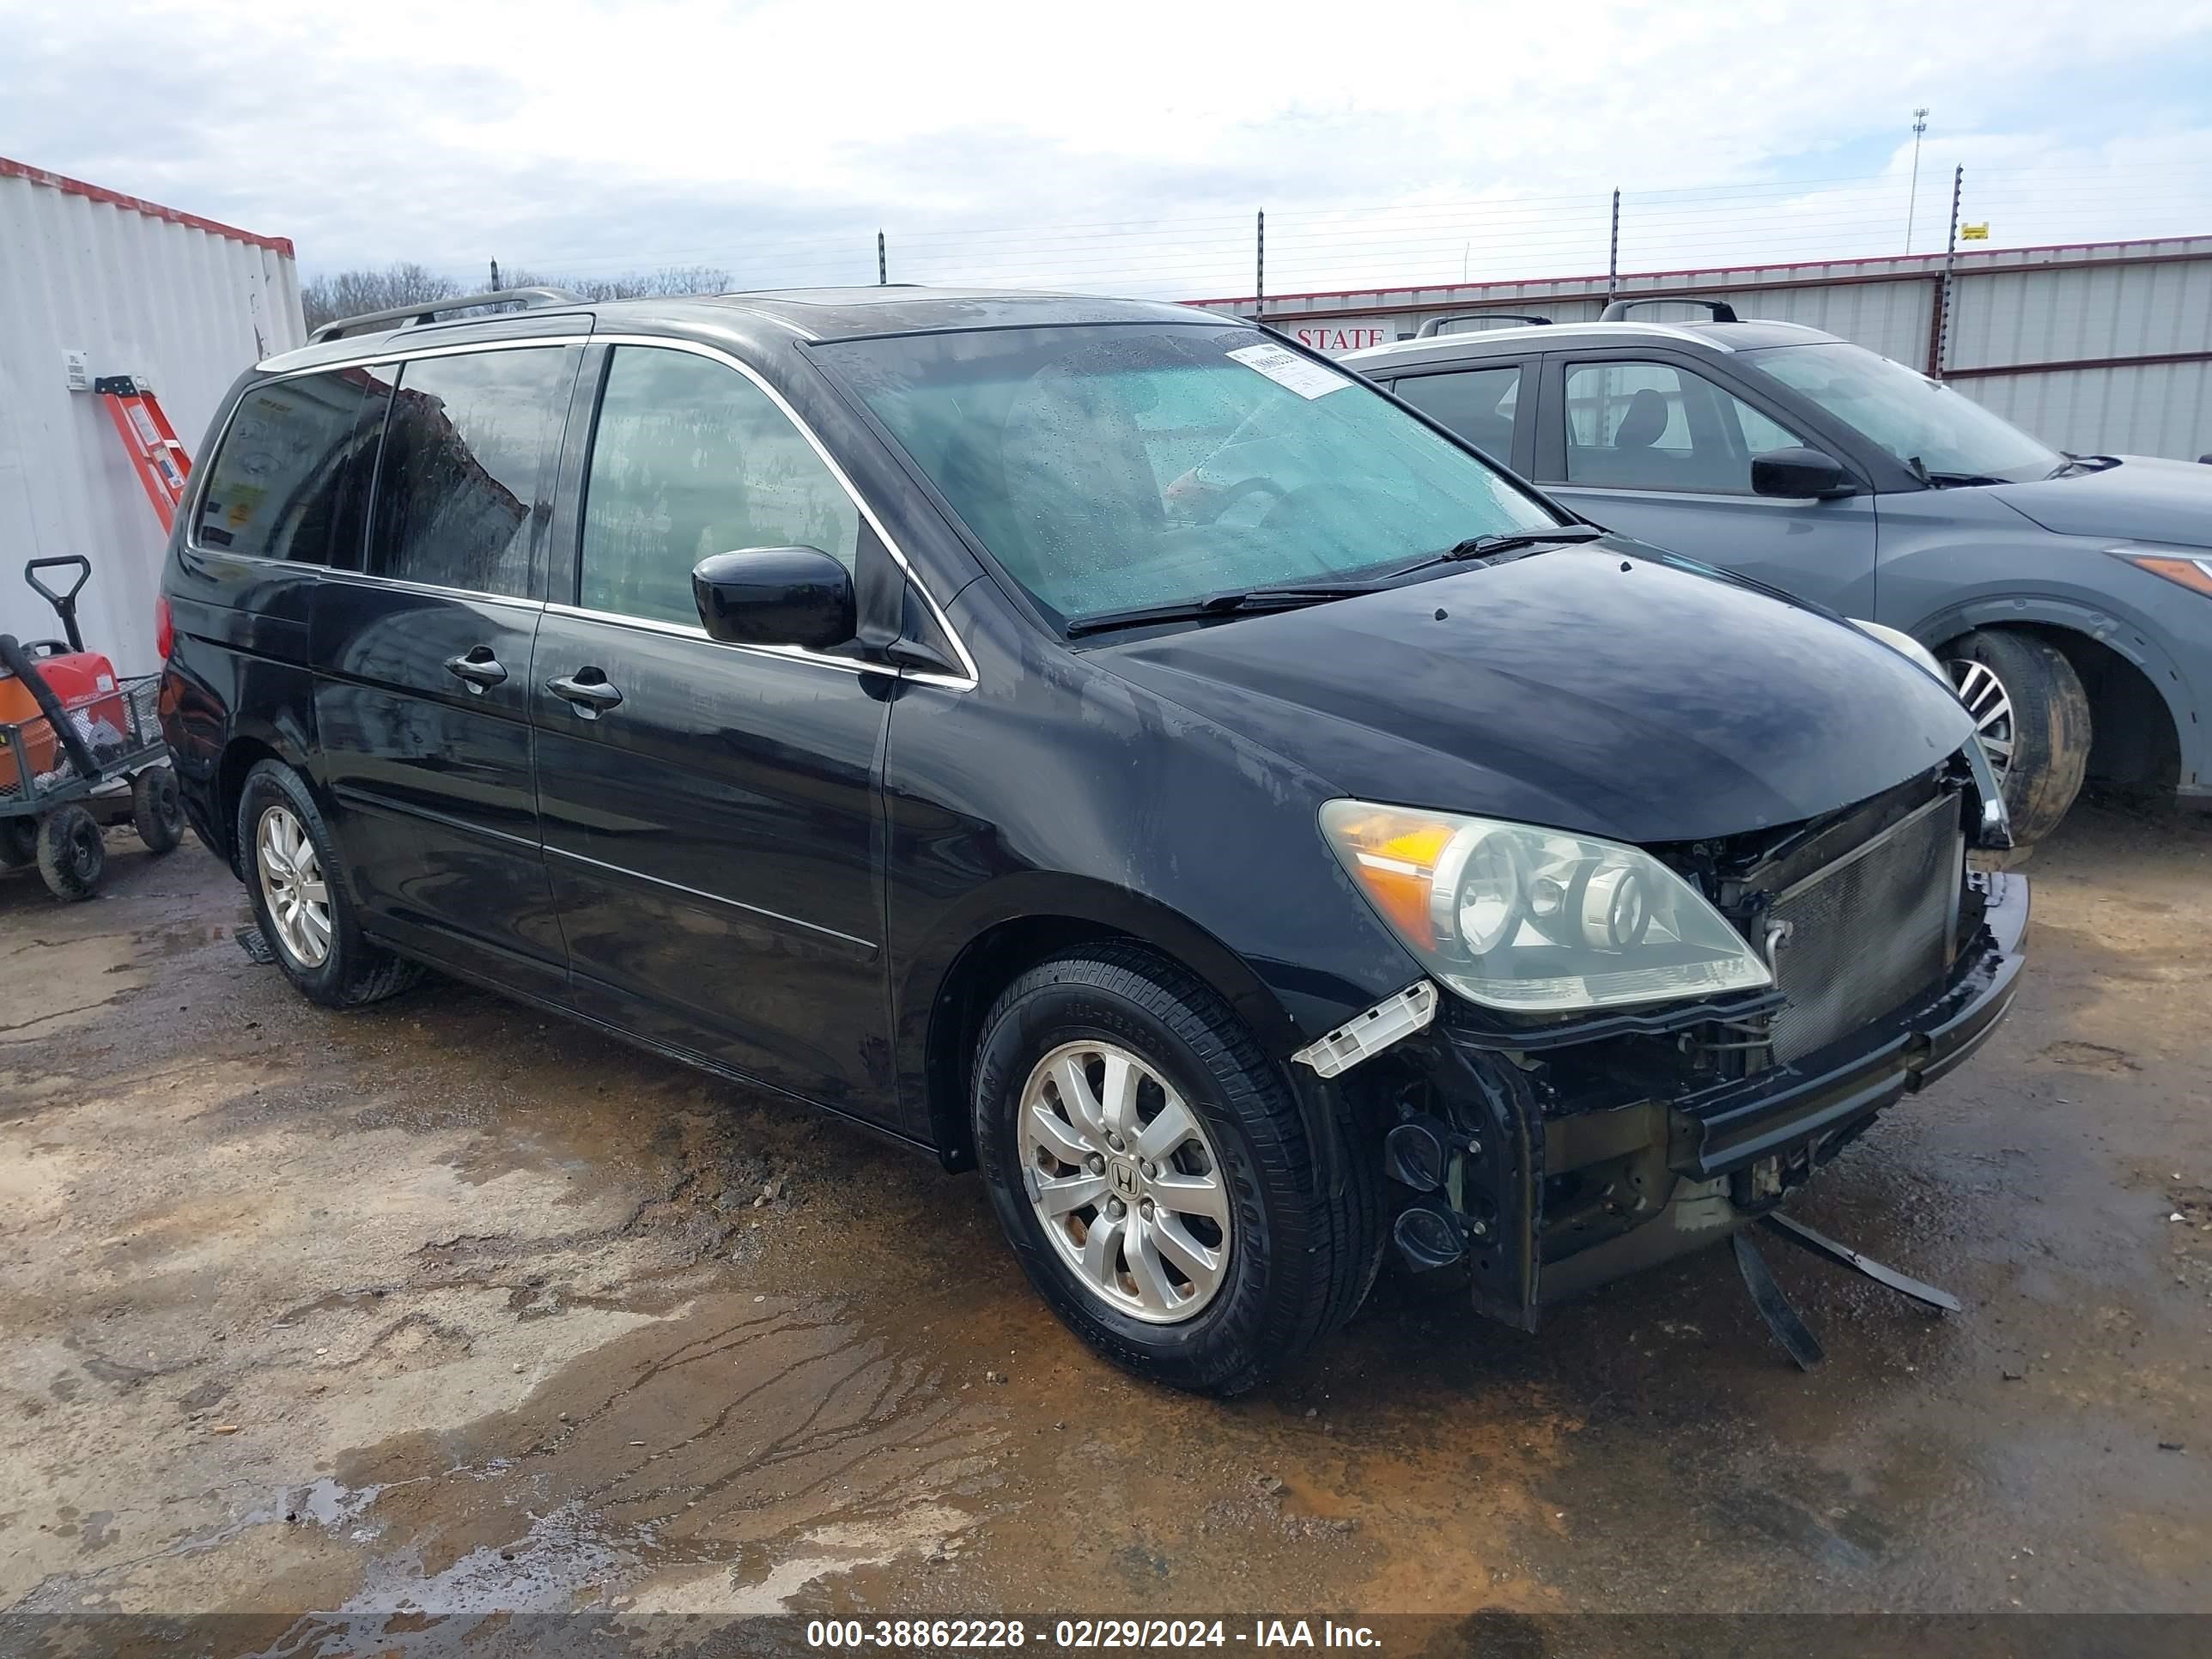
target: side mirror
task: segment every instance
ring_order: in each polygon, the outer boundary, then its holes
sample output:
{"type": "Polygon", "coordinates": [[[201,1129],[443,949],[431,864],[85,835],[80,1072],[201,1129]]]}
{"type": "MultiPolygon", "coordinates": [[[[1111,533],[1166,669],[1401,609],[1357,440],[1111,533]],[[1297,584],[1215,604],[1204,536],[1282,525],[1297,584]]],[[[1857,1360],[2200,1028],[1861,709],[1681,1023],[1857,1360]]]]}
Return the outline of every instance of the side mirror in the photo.
{"type": "Polygon", "coordinates": [[[694,568],[692,580],[696,605],[708,637],[725,643],[796,647],[821,650],[848,643],[857,632],[855,593],[851,574],[841,562],[820,550],[804,546],[746,549],[709,556],[694,568]]]}
{"type": "Polygon", "coordinates": [[[1839,462],[1820,450],[1794,446],[1753,457],[1751,465],[1751,485],[1755,495],[1788,498],[1830,498],[1856,493],[1856,487],[1839,462]]]}

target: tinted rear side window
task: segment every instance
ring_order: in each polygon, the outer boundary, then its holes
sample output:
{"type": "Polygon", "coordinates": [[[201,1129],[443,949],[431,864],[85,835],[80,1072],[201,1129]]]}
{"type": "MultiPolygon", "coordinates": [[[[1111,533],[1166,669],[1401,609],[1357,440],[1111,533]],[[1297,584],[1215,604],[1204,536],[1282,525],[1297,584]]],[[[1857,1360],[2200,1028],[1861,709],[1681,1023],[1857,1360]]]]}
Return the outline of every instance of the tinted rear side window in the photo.
{"type": "Polygon", "coordinates": [[[1398,395],[1502,462],[1510,458],[1521,373],[1518,364],[1505,367],[1413,376],[1399,380],[1392,388],[1398,395]]]}
{"type": "Polygon", "coordinates": [[[363,480],[351,464],[358,447],[355,441],[369,371],[349,369],[265,382],[244,394],[211,464],[194,528],[194,539],[202,546],[245,556],[319,564],[329,562],[334,538],[344,547],[358,542],[363,480]]]}
{"type": "Polygon", "coordinates": [[[567,348],[546,347],[420,359],[401,363],[380,464],[368,568],[372,574],[475,592],[526,598],[531,591],[531,564],[575,361],[567,348]]]}

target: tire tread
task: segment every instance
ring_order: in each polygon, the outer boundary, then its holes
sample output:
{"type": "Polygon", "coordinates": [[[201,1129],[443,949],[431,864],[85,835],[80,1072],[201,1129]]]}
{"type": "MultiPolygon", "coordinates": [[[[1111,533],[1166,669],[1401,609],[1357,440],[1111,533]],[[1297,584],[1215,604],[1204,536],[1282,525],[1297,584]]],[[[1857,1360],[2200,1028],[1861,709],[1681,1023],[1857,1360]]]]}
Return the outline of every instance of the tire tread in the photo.
{"type": "Polygon", "coordinates": [[[173,851],[182,841],[185,825],[174,774],[167,766],[146,769],[132,779],[132,823],[139,837],[149,852],[160,856],[173,851]]]}
{"type": "Polygon", "coordinates": [[[2004,790],[2016,837],[2024,843],[2038,842],[2057,827],[2082,787],[2094,737],[2090,706],[2078,674],[2063,651],[2032,633],[2014,628],[1993,627],[1972,631],[1945,647],[1947,655],[1979,662],[1995,673],[2012,702],[2014,740],[2012,764],[2006,775],[2004,790]]]}
{"type": "Polygon", "coordinates": [[[36,860],[41,878],[54,897],[71,902],[91,899],[97,891],[106,871],[106,852],[98,822],[82,805],[70,802],[40,817],[36,842],[36,860]],[[81,824],[90,824],[96,849],[89,872],[79,872],[74,853],[75,834],[81,824]]]}

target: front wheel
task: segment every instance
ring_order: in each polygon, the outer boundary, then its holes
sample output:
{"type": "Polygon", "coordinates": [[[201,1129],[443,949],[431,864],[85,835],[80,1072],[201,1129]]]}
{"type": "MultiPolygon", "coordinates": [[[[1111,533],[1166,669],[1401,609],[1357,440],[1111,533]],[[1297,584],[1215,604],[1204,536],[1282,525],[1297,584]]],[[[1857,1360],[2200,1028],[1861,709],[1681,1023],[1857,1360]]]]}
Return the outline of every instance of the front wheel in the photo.
{"type": "Polygon", "coordinates": [[[2004,628],[1974,631],[1954,641],[1940,653],[2002,782],[2015,841],[2032,845],[2055,830],[2082,787],[2093,731],[2087,701],[2077,673],[2062,652],[2033,635],[2004,628]]]}
{"type": "Polygon", "coordinates": [[[1034,1285],[1063,1321],[1106,1358],[1138,1375],[1176,1387],[1221,1395],[1239,1394],[1349,1318],[1370,1280],[1380,1247],[1380,1197],[1367,1159],[1334,1195],[1324,1189],[1308,1132],[1288,1085],[1223,1000],[1178,964],[1135,945],[1108,945],[1045,963],[1009,985],[987,1017],[975,1065],[972,1109],[979,1158],[1001,1227],[1034,1285]]]}

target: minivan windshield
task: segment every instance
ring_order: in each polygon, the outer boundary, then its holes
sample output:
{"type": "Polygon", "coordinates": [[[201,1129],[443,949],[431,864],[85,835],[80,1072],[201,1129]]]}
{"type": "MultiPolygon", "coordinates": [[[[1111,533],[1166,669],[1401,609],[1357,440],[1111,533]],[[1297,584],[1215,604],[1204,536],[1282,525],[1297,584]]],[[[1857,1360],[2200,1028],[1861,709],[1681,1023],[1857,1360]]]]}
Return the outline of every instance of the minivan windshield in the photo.
{"type": "Polygon", "coordinates": [[[2049,477],[2066,465],[2064,458],[1958,392],[1856,344],[1837,342],[1753,349],[1741,353],[1739,360],[1790,387],[1911,467],[1916,461],[1933,483],[2025,482],[2049,477]]]}
{"type": "Polygon", "coordinates": [[[1058,326],[936,332],[848,341],[817,347],[817,356],[851,386],[1006,573],[1061,623],[1279,585],[1322,582],[1384,570],[1480,536],[1555,528],[1558,518],[1508,478],[1400,409],[1361,380],[1291,351],[1249,328],[1165,324],[1058,326]]]}

